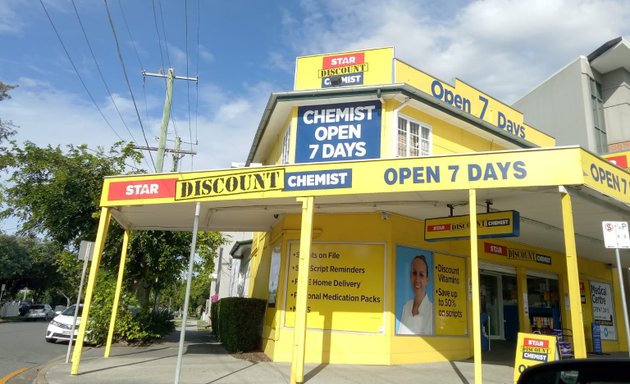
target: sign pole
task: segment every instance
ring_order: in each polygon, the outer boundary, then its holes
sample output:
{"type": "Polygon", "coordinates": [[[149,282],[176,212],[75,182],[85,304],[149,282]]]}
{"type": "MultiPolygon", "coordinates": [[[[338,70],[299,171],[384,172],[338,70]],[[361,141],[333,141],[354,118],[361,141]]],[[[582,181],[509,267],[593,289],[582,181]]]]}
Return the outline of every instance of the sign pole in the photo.
{"type": "Polygon", "coordinates": [[[628,313],[623,282],[622,267],[620,259],[619,248],[630,249],[630,234],[627,222],[617,221],[603,221],[602,224],[605,247],[615,249],[618,274],[619,280],[619,284],[622,300],[624,319],[628,350],[630,355],[630,329],[628,317],[628,313]]]}
{"type": "Polygon", "coordinates": [[[76,321],[80,307],[83,286],[87,269],[88,261],[91,260],[91,254],[94,246],[94,242],[82,241],[79,253],[79,260],[83,259],[84,260],[80,283],[78,295],[71,328],[67,351],[65,363],[69,363],[70,359],[76,325],[76,321]]]}
{"type": "Polygon", "coordinates": [[[627,343],[629,356],[630,358],[630,328],[628,316],[628,310],[627,308],[625,292],[623,284],[622,268],[620,260],[619,248],[615,248],[617,265],[618,274],[619,278],[620,290],[622,298],[625,327],[627,343]]]}

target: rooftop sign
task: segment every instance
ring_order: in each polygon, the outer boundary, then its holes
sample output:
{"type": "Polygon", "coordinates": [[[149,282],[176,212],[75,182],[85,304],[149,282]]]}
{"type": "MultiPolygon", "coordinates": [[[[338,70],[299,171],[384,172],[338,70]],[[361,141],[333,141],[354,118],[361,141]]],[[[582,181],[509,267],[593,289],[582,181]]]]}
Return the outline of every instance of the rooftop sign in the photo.
{"type": "Polygon", "coordinates": [[[296,59],[295,90],[318,89],[349,86],[391,84],[393,77],[392,67],[393,53],[393,47],[375,49],[301,57],[296,59]]]}
{"type": "Polygon", "coordinates": [[[395,60],[395,82],[408,84],[456,108],[464,112],[487,122],[511,135],[541,147],[555,146],[555,139],[525,124],[521,113],[456,78],[454,87],[415,68],[399,60],[395,60]]]}

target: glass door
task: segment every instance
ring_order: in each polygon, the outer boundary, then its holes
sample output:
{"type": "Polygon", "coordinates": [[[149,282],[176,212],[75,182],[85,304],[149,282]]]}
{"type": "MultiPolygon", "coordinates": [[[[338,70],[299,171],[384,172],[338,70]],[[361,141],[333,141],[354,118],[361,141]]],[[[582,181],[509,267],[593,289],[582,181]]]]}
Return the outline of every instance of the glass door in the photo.
{"type": "Polygon", "coordinates": [[[482,317],[485,312],[489,317],[489,328],[485,330],[491,339],[504,339],[502,291],[502,284],[501,275],[497,273],[484,272],[480,274],[480,302],[482,317]]]}

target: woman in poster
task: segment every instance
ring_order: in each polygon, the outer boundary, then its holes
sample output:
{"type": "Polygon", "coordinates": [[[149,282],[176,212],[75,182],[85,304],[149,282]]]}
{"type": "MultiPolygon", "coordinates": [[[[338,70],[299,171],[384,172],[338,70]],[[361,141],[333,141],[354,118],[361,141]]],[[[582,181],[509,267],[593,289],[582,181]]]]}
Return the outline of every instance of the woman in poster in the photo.
{"type": "Polygon", "coordinates": [[[432,335],[434,331],[433,324],[433,306],[426,292],[429,281],[427,259],[422,255],[415,256],[411,262],[410,283],[415,296],[404,304],[398,332],[398,334],[428,335],[432,335]]]}

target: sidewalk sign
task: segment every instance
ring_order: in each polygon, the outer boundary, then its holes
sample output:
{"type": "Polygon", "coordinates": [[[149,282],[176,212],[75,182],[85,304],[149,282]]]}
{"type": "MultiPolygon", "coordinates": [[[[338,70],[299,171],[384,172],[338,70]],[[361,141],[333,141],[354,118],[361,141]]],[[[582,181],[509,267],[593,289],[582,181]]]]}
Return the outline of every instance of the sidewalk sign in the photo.
{"type": "Polygon", "coordinates": [[[556,360],[558,358],[556,348],[557,338],[553,335],[548,335],[524,333],[518,332],[517,348],[515,356],[514,373],[514,383],[517,382],[522,372],[527,368],[531,366],[556,360]]]}

